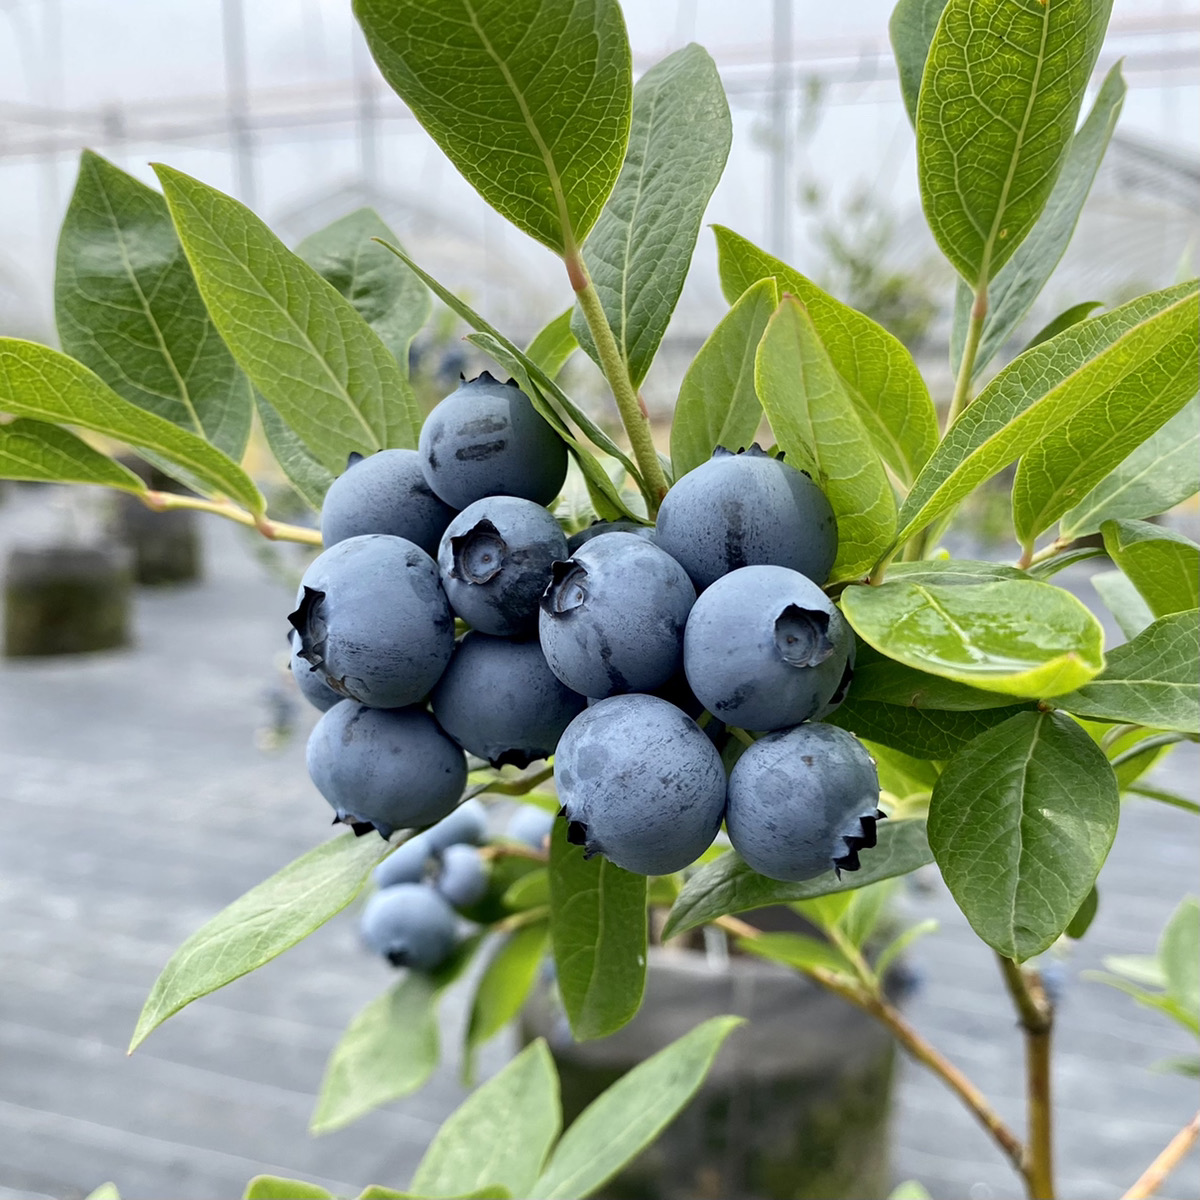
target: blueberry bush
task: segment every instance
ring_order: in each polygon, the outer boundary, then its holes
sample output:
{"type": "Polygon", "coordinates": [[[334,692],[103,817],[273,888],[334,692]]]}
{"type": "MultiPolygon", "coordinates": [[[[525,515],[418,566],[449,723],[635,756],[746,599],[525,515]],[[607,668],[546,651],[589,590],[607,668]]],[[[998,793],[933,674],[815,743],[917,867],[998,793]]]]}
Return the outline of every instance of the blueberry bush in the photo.
{"type": "MultiPolygon", "coordinates": [[[[548,952],[574,1037],[601,1038],[630,1021],[643,999],[650,909],[666,940],[714,924],[743,952],[785,962],[879,1020],[970,1107],[1036,1200],[1054,1196],[1050,1044],[1055,1010],[1037,956],[1088,929],[1125,792],[1200,811],[1142,779],[1175,742],[1198,737],[1197,546],[1151,519],[1196,492],[1198,284],[1189,280],[1104,311],[1078,304],[1034,334],[1024,319],[1066,248],[1119,114],[1125,87],[1116,65],[1078,121],[1108,21],[1109,0],[899,0],[890,26],[903,96],[915,130],[921,198],[932,235],[959,276],[950,351],[955,386],[941,407],[898,339],[729,227],[713,228],[727,311],[683,376],[670,429],[657,439],[639,394],[679,297],[732,136],[726,100],[711,57],[691,44],[633,79],[630,49],[617,0],[355,0],[355,12],[382,74],[482,200],[563,261],[565,308],[523,349],[431,276],[370,210],[353,213],[289,251],[243,204],[170,167],[156,164],[160,193],[86,151],[59,242],[55,301],[62,348],[0,340],[0,475],[110,487],[158,509],[195,508],[322,551],[307,567],[289,620],[293,671],[320,716],[308,746],[308,769],[345,831],[317,845],[198,930],[165,966],[136,1025],[133,1048],[178,1010],[278,956],[371,889],[360,918],[364,943],[403,970],[394,986],[357,1016],[331,1057],[311,1128],[322,1133],[421,1086],[436,1064],[438,997],[478,959],[465,1059],[518,1013],[548,952]],[[1024,1031],[1029,1077],[1028,1134],[1018,1138],[961,1072],[900,1016],[881,979],[922,925],[881,946],[874,935],[888,882],[932,863],[998,964],[1024,1031]],[[495,367],[458,387],[422,421],[407,365],[437,298],[495,367]],[[941,545],[964,499],[1015,464],[1010,504],[1018,562],[950,558],[941,545]],[[255,420],[286,479],[320,516],[320,527],[279,523],[241,462],[255,420]],[[1107,651],[1100,622],[1054,575],[1105,552],[1117,569],[1096,582],[1129,640],[1107,651]],[[624,432],[615,438],[558,381],[577,350],[599,365],[624,432]],[[790,903],[824,936],[761,932],[743,914],[790,903]],[[124,445],[191,490],[158,493],[104,451],[124,445]],[[557,503],[569,479],[586,489],[591,512],[557,503]]],[[[445,1122],[404,1195],[568,1198],[589,1195],[653,1140],[696,1091],[736,1018],[713,1019],[616,1082],[563,1134],[554,1064],[536,1040],[445,1122]]],[[[1151,961],[1114,960],[1108,981],[1200,1033],[1200,908],[1184,903],[1151,961]]],[[[1197,1133],[1193,1121],[1127,1195],[1152,1193],[1197,1133]]],[[[312,1185],[259,1177],[250,1197],[326,1195],[312,1185]]]]}

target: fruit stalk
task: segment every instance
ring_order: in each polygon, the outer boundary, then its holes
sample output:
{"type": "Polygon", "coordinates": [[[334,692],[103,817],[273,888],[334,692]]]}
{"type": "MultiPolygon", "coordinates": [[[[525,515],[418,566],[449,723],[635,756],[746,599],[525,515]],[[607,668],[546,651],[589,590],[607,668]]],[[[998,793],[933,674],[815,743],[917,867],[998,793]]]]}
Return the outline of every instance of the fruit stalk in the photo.
{"type": "Polygon", "coordinates": [[[648,415],[633,383],[581,254],[575,252],[566,259],[568,274],[595,344],[603,372],[611,388],[642,478],[643,489],[651,520],[655,517],[668,486],[654,443],[648,415]]]}

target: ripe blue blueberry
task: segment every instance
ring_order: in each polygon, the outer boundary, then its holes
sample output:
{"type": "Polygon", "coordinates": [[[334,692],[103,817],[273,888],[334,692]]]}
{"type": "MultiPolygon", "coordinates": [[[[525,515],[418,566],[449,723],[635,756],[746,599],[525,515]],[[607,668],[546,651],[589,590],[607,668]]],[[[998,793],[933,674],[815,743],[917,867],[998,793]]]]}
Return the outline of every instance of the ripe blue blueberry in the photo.
{"type": "Polygon", "coordinates": [[[540,598],[551,576],[551,564],[566,557],[566,537],[552,515],[537,503],[511,496],[493,495],[469,505],[448,525],[437,553],[442,583],[453,611],[476,630],[499,637],[521,636],[536,631],[540,598]]]}
{"type": "Polygon", "coordinates": [[[807,724],[767,735],[745,750],[730,774],[726,820],[727,831],[735,849],[753,870],[775,880],[800,882],[832,870],[859,870],[859,852],[876,845],[876,823],[884,814],[878,810],[879,786],[875,765],[864,747],[853,735],[827,724],[807,724]]]}
{"type": "Polygon", "coordinates": [[[563,484],[567,468],[567,453],[565,444],[514,382],[500,383],[486,371],[441,401],[427,417],[419,436],[419,447],[425,478],[434,492],[447,504],[459,510],[486,496],[503,495],[518,496],[545,506],[554,500],[563,484]]]}
{"type": "Polygon", "coordinates": [[[664,499],[657,520],[655,541],[685,567],[699,592],[730,571],[751,565],[774,565],[795,569],[818,583],[825,583],[837,553],[837,528],[834,513],[826,497],[807,475],[757,447],[735,454],[718,447],[712,458],[675,482],[664,499]]]}
{"type": "Polygon", "coordinates": [[[442,534],[455,512],[432,492],[423,473],[420,455],[411,449],[386,449],[367,457],[352,454],[346,471],[334,481],[326,494],[321,511],[321,534],[326,548],[351,537],[374,533],[394,535],[409,540],[431,555],[435,555],[442,534]]]}
{"type": "Polygon", "coordinates": [[[669,681],[681,666],[682,632],[696,595],[684,568],[658,546],[632,533],[605,533],[587,542],[569,560],[554,563],[552,581],[542,598],[539,631],[542,648],[552,671],[572,690],[597,699],[621,693],[652,691],[669,681]]]}
{"type": "Polygon", "coordinates": [[[721,577],[699,597],[689,617],[684,640],[684,663],[689,685],[707,710],[727,725],[753,730],[778,730],[810,719],[831,701],[842,683],[854,637],[844,618],[819,587],[796,571],[774,566],[750,566],[721,577]]]}
{"type": "Polygon", "coordinates": [[[612,521],[598,520],[593,522],[588,526],[572,535],[567,541],[568,553],[572,554],[588,541],[602,534],[612,532],[625,532],[634,534],[652,541],[654,536],[654,527],[629,519],[617,519],[612,521]]]}
{"type": "Polygon", "coordinates": [[[585,697],[567,688],[551,671],[537,640],[513,641],[470,632],[458,643],[455,653],[431,697],[432,710],[441,727],[464,749],[496,766],[510,765],[522,768],[552,754],[562,732],[585,705],[585,697]]]}
{"type": "Polygon", "coordinates": [[[419,827],[436,823],[451,812],[462,793],[468,771],[462,750],[443,733],[431,716],[418,707],[390,710],[369,708],[352,701],[343,701],[324,714],[312,731],[307,746],[307,768],[314,783],[336,812],[337,820],[349,824],[359,835],[374,827],[386,840],[398,828],[419,827]]]}
{"type": "Polygon", "coordinates": [[[297,608],[288,618],[300,637],[299,656],[318,671],[328,685],[342,695],[377,708],[400,708],[423,699],[440,677],[454,648],[454,621],[432,559],[412,541],[389,535],[364,535],[340,541],[317,557],[305,571],[297,597],[297,608]]]}
{"type": "Polygon", "coordinates": [[[370,949],[386,958],[393,966],[430,972],[448,958],[455,945],[457,920],[453,910],[445,898],[431,888],[415,883],[401,883],[381,890],[372,895],[363,908],[360,927],[363,940],[370,949]]]}
{"type": "Polygon", "coordinates": [[[471,798],[458,805],[451,813],[425,832],[431,847],[436,852],[456,844],[479,844],[485,840],[487,831],[487,816],[485,807],[479,800],[471,798]]]}
{"type": "Polygon", "coordinates": [[[725,804],[726,780],[719,754],[693,720],[669,703],[651,695],[633,694],[610,697],[585,710],[566,730],[556,751],[554,769],[555,784],[568,822],[568,841],[585,847],[587,855],[602,853],[617,866],[644,875],[669,874],[690,865],[711,845],[719,829],[725,804]]]}
{"type": "Polygon", "coordinates": [[[488,880],[488,869],[477,848],[461,844],[453,844],[441,852],[439,869],[434,880],[434,888],[456,909],[466,909],[478,903],[487,892],[488,880]]]}
{"type": "Polygon", "coordinates": [[[382,862],[373,870],[373,879],[379,889],[402,883],[418,883],[423,881],[428,867],[435,853],[427,831],[411,837],[402,843],[382,862]]]}
{"type": "Polygon", "coordinates": [[[506,828],[506,835],[510,838],[528,845],[535,849],[542,849],[553,827],[554,814],[536,805],[525,804],[518,807],[511,816],[506,828]]]}
{"type": "Polygon", "coordinates": [[[295,629],[290,629],[288,635],[291,652],[289,667],[301,693],[308,702],[321,711],[326,711],[344,698],[329,686],[321,672],[299,655],[301,644],[299,635],[295,629]]]}

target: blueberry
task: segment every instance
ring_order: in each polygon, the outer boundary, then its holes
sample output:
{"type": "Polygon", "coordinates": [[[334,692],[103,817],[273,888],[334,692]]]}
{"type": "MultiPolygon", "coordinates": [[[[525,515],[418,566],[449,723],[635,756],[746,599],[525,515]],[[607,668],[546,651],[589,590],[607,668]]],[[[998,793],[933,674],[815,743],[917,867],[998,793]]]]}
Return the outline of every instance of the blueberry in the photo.
{"type": "Polygon", "coordinates": [[[400,708],[423,699],[437,681],[450,658],[454,643],[453,617],[439,581],[436,563],[413,542],[390,535],[364,535],[340,541],[317,557],[305,571],[297,597],[297,609],[288,618],[301,637],[298,653],[337,693],[375,708],[400,708]]]}
{"type": "Polygon", "coordinates": [[[585,705],[585,698],[567,688],[550,670],[537,640],[513,641],[469,632],[459,643],[451,662],[431,696],[432,712],[444,730],[467,751],[490,762],[494,766],[510,765],[522,768],[552,754],[562,732],[585,705]]]}
{"type": "Polygon", "coordinates": [[[291,652],[289,668],[301,693],[308,702],[321,711],[326,711],[343,698],[328,685],[323,674],[300,656],[301,641],[296,630],[290,629],[288,635],[291,652]]]}
{"type": "Polygon", "coordinates": [[[567,540],[568,553],[572,554],[592,538],[608,532],[625,532],[634,534],[652,541],[654,536],[654,527],[629,519],[619,519],[610,521],[598,520],[593,522],[587,527],[578,531],[567,540]]]}
{"type": "Polygon", "coordinates": [[[660,548],[634,533],[605,533],[584,544],[568,561],[554,563],[553,578],[542,599],[539,626],[540,642],[551,669],[570,689],[595,698],[630,692],[649,692],[666,683],[681,667],[682,633],[696,593],[682,567],[660,548]]]}
{"type": "Polygon", "coordinates": [[[796,569],[818,583],[825,583],[837,553],[837,528],[834,513],[826,497],[807,475],[755,446],[734,455],[719,446],[710,460],[678,479],[665,496],[657,518],[656,542],[685,567],[699,592],[729,572],[750,565],[772,565],[796,569]]]}
{"type": "Polygon", "coordinates": [[[402,883],[382,889],[370,897],[362,912],[360,928],[363,940],[370,949],[386,958],[394,966],[430,972],[448,958],[454,947],[456,936],[456,916],[448,902],[433,889],[416,883],[402,883]]]}
{"type": "Polygon", "coordinates": [[[526,844],[535,849],[542,850],[554,824],[554,815],[550,812],[533,804],[525,804],[518,807],[510,818],[506,828],[506,834],[509,838],[526,844]]]}
{"type": "Polygon", "coordinates": [[[720,578],[699,597],[688,620],[684,642],[684,665],[691,688],[708,711],[728,725],[753,730],[773,730],[795,725],[811,718],[830,702],[842,683],[854,637],[841,614],[818,586],[796,571],[774,566],[750,566],[720,578]]]}
{"type": "Polygon", "coordinates": [[[435,494],[452,507],[462,509],[485,496],[514,495],[544,505],[554,500],[563,484],[567,468],[567,452],[565,444],[514,382],[500,383],[486,371],[441,401],[426,418],[418,441],[424,476],[435,494]]]}
{"type": "Polygon", "coordinates": [[[395,535],[409,540],[431,555],[436,554],[439,539],[455,513],[433,493],[425,479],[419,453],[408,449],[387,449],[366,457],[353,455],[346,471],[333,482],[326,495],[321,512],[321,531],[324,544],[327,548],[350,537],[374,533],[395,535]]]}
{"type": "Polygon", "coordinates": [[[488,872],[484,860],[476,848],[462,844],[454,844],[446,848],[440,855],[440,868],[434,880],[434,888],[456,909],[465,909],[477,904],[487,892],[488,882],[488,872]]]}
{"type": "Polygon", "coordinates": [[[458,805],[451,813],[424,833],[433,851],[442,851],[454,844],[479,844],[485,840],[487,829],[487,818],[485,806],[478,800],[471,798],[458,805]]]}
{"type": "Polygon", "coordinates": [[[752,869],[772,879],[799,882],[833,869],[853,871],[859,868],[859,851],[876,846],[876,821],[884,815],[878,810],[879,784],[875,766],[862,744],[852,735],[834,726],[808,724],[766,735],[744,751],[730,774],[726,825],[732,845],[752,869]]]}
{"type": "Polygon", "coordinates": [[[537,626],[538,602],[551,576],[551,564],[566,557],[566,537],[548,510],[530,501],[511,496],[496,495],[472,503],[451,522],[441,541],[438,557],[442,583],[454,612],[479,632],[504,637],[533,633],[537,626]]]}
{"type": "Polygon", "coordinates": [[[568,821],[568,841],[584,846],[587,854],[601,853],[621,868],[645,875],[670,874],[690,865],[711,845],[719,829],[725,804],[726,781],[719,754],[693,720],[669,703],[651,695],[633,694],[608,698],[585,710],[566,730],[556,751],[554,769],[556,787],[568,821]]]}
{"type": "Polygon", "coordinates": [[[382,862],[373,870],[373,879],[379,889],[402,883],[419,883],[424,879],[427,867],[435,853],[427,831],[411,837],[400,845],[382,862]]]}
{"type": "Polygon", "coordinates": [[[467,774],[465,755],[440,729],[430,715],[419,708],[384,710],[369,708],[352,701],[343,701],[328,711],[315,725],[307,745],[307,765],[311,779],[337,813],[337,819],[351,825],[358,834],[374,828],[386,839],[398,828],[419,827],[438,822],[453,809],[463,790],[467,774]]]}

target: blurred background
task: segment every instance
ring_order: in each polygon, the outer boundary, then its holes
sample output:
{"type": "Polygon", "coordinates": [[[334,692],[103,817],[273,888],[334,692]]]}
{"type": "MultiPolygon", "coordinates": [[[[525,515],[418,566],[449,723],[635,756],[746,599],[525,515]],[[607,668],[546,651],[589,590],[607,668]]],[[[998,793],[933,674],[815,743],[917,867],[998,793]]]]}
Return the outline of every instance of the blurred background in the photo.
{"type": "MultiPolygon", "coordinates": [[[[126,1061],[127,1036],[152,980],[178,943],[219,908],[322,838],[327,812],[303,772],[303,738],[311,722],[284,669],[284,619],[298,557],[215,522],[196,526],[198,572],[188,584],[136,592],[128,648],[84,656],[7,660],[0,670],[0,1197],[78,1197],[111,1177],[128,1197],[227,1197],[259,1170],[303,1175],[346,1193],[373,1181],[400,1188],[434,1129],[462,1095],[455,1054],[461,1002],[446,1006],[446,1065],[422,1093],[319,1141],[304,1135],[325,1058],[352,1015],[387,984],[387,970],[358,950],[352,919],[340,918],[269,967],[188,1009],[126,1061]]],[[[0,0],[0,332],[55,344],[52,292],[56,234],[85,145],[151,183],[150,161],[163,160],[241,198],[290,244],[358,206],[374,205],[419,261],[517,339],[527,338],[571,298],[560,264],[481,203],[376,74],[343,0],[0,0]]],[[[949,392],[945,351],[954,280],[923,224],[916,187],[914,139],[900,99],[886,28],[890,0],[832,5],[809,0],[623,0],[638,73],[686,41],[700,41],[716,59],[733,109],[734,149],[707,216],[757,241],[874,316],[911,346],[936,391],[949,392]]],[[[1149,953],[1169,913],[1196,878],[1195,821],[1179,811],[1132,801],[1102,883],[1103,904],[1090,937],[1058,967],[1064,1005],[1059,1043],[1063,1195],[1086,1200],[1119,1196],[1195,1107],[1195,1084],[1150,1068],[1187,1048],[1170,1024],[1079,976],[1108,953],[1149,953]]],[[[1084,298],[1111,304],[1189,273],[1200,225],[1200,6],[1187,0],[1117,0],[1094,84],[1120,58],[1130,90],[1113,141],[1069,252],[1029,319],[1029,330],[1084,298]]],[[[1021,1124],[1021,1049],[990,960],[936,881],[922,878],[901,898],[915,916],[943,922],[912,954],[911,1018],[1021,1124]]],[[[1013,1197],[1016,1182],[939,1082],[902,1063],[891,1131],[893,1178],[919,1178],[939,1199],[1013,1197]]],[[[679,376],[723,311],[711,235],[703,232],[681,306],[644,391],[655,412],[668,414],[679,376]]],[[[21,486],[0,502],[0,552],[68,537],[86,545],[107,516],[88,498],[21,486]]],[[[445,313],[421,336],[416,361],[435,397],[471,363],[445,313]]],[[[1007,515],[980,511],[973,537],[986,554],[1008,554],[1007,515]]],[[[1164,766],[1163,783],[1194,796],[1198,761],[1192,745],[1164,766]]],[[[1200,1177],[1194,1156],[1166,1194],[1196,1195],[1200,1177]]],[[[1092,603],[1087,565],[1065,579],[1092,603]]],[[[582,363],[573,382],[585,395],[595,383],[582,363]]],[[[501,1063],[511,1043],[495,1045],[484,1069],[501,1063]]],[[[1171,518],[1195,534],[1194,508],[1171,518]]]]}

